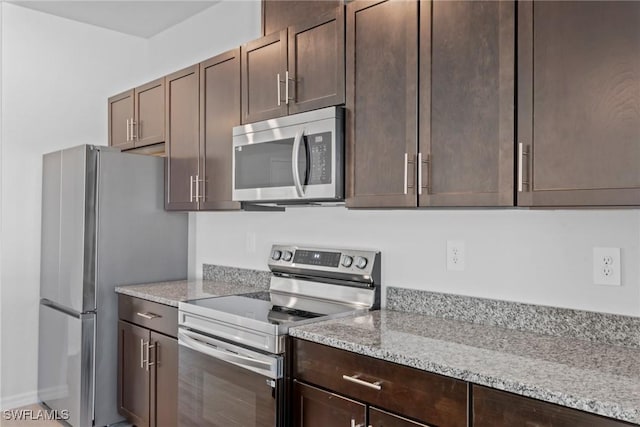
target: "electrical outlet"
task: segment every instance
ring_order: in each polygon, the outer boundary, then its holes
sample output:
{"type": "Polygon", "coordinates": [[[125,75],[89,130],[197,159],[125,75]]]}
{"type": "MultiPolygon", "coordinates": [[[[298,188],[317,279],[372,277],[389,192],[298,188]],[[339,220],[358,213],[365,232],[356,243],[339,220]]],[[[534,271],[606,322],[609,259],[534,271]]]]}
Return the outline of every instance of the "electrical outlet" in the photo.
{"type": "Polygon", "coordinates": [[[613,248],[593,247],[593,280],[595,285],[604,285],[621,286],[621,263],[620,248],[613,248]]]}
{"type": "Polygon", "coordinates": [[[464,241],[447,241],[447,271],[465,271],[465,245],[464,241]]]}

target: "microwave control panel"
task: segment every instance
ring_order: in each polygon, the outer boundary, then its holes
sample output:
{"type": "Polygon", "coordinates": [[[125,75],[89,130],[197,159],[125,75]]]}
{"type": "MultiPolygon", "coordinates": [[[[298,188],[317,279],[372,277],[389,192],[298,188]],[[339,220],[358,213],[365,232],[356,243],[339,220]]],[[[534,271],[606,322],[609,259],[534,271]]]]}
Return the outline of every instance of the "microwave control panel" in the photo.
{"type": "Polygon", "coordinates": [[[310,170],[310,176],[308,182],[309,185],[330,184],[332,176],[332,136],[331,132],[323,132],[325,133],[312,134],[305,136],[308,148],[310,152],[311,165],[310,170]]]}

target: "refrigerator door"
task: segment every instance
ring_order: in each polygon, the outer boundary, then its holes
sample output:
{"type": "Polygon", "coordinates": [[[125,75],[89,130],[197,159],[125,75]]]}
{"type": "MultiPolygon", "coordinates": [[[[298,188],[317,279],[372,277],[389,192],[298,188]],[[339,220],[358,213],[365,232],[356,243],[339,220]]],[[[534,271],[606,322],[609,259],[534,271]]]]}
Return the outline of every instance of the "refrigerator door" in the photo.
{"type": "Polygon", "coordinates": [[[41,278],[41,297],[49,300],[72,311],[81,313],[95,310],[96,206],[96,187],[98,156],[99,151],[95,147],[84,145],[44,155],[43,168],[41,278]]]}
{"type": "Polygon", "coordinates": [[[38,399],[63,416],[68,412],[68,421],[72,427],[85,427],[93,425],[94,381],[94,352],[95,314],[91,313],[87,314],[74,313],[43,299],[40,305],[38,364],[38,399]]]}

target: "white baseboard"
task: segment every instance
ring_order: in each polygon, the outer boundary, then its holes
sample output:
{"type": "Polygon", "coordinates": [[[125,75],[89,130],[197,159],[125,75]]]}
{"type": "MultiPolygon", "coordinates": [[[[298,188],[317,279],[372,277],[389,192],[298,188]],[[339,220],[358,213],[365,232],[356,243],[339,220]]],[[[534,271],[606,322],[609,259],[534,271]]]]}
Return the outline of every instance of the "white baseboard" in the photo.
{"type": "Polygon", "coordinates": [[[33,391],[27,392],[11,396],[5,397],[0,400],[0,409],[3,410],[15,409],[24,406],[33,404],[38,402],[38,396],[37,391],[33,391]]]}

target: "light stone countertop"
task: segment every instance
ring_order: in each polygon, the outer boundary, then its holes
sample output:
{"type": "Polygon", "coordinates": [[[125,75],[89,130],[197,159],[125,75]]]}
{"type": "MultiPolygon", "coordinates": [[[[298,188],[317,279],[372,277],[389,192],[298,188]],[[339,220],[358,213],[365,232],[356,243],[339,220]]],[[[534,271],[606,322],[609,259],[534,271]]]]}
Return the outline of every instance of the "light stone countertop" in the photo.
{"type": "Polygon", "coordinates": [[[175,281],[141,284],[137,285],[119,286],[115,288],[115,292],[171,306],[177,307],[179,302],[188,300],[219,296],[256,292],[262,290],[262,288],[250,285],[206,280],[184,280],[182,281],[175,281]]]}
{"type": "Polygon", "coordinates": [[[440,318],[422,314],[385,310],[381,310],[362,315],[301,326],[289,329],[292,336],[400,364],[588,412],[640,424],[640,349],[591,342],[574,338],[560,337],[440,318]]]}

